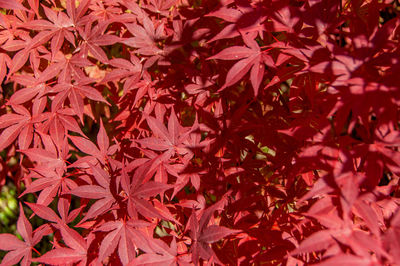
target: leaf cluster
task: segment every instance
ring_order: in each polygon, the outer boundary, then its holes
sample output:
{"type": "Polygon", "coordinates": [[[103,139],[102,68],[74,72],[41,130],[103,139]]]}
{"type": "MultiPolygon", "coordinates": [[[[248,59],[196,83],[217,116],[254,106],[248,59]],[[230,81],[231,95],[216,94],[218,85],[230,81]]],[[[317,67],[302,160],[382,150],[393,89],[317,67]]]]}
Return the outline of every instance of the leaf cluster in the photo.
{"type": "Polygon", "coordinates": [[[400,155],[399,151],[400,53],[399,45],[400,27],[398,1],[302,0],[199,0],[0,0],[0,77],[1,85],[0,128],[0,184],[12,178],[18,188],[20,212],[16,228],[20,237],[7,233],[0,234],[0,249],[7,252],[0,266],[39,263],[53,265],[263,265],[396,265],[400,260],[400,226],[399,195],[400,155]],[[33,229],[27,211],[40,218],[44,223],[33,229]],[[51,249],[42,254],[36,248],[50,239],[51,249]],[[34,200],[30,202],[24,200],[29,194],[34,200]]]}

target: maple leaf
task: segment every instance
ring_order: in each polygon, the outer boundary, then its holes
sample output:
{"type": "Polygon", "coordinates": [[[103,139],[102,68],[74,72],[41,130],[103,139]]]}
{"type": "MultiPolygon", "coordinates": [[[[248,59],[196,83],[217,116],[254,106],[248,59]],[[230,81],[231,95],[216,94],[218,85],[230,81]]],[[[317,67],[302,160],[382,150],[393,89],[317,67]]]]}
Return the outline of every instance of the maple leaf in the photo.
{"type": "MultiPolygon", "coordinates": [[[[71,140],[78,149],[85,153],[90,155],[104,165],[111,163],[110,156],[113,155],[118,147],[117,144],[110,146],[109,139],[105,130],[102,120],[101,119],[99,131],[97,135],[97,141],[98,147],[93,143],[89,140],[85,138],[76,136],[68,136],[71,140]]],[[[91,159],[90,157],[86,157],[85,159],[79,160],[69,167],[79,166],[82,162],[83,164],[91,159]]],[[[91,163],[96,164],[96,161],[91,163]]]]}
{"type": "Polygon", "coordinates": [[[10,66],[10,70],[8,74],[8,77],[15,73],[23,67],[29,58],[30,66],[34,71],[39,72],[40,58],[39,51],[43,52],[44,49],[47,54],[48,52],[42,45],[49,41],[52,36],[52,32],[48,31],[41,31],[36,35],[32,38],[28,35],[24,40],[22,45],[23,49],[17,52],[10,66]]]}
{"type": "Polygon", "coordinates": [[[88,85],[92,83],[94,79],[88,78],[84,78],[79,81],[71,83],[62,83],[58,84],[51,89],[51,93],[57,93],[52,102],[52,110],[56,111],[61,108],[67,97],[69,101],[72,108],[81,120],[83,124],[84,102],[84,96],[94,101],[102,102],[108,105],[109,104],[103,97],[99,91],[95,88],[88,85]]]}
{"type": "Polygon", "coordinates": [[[159,239],[146,239],[149,243],[149,247],[153,250],[153,253],[146,253],[139,256],[132,260],[127,266],[140,265],[183,265],[190,265],[190,258],[186,255],[178,255],[177,244],[174,236],[170,246],[170,247],[161,240],[159,239]]]}
{"type": "Polygon", "coordinates": [[[70,199],[60,198],[58,204],[58,208],[61,214],[61,218],[50,208],[40,204],[28,203],[27,204],[34,212],[37,215],[43,219],[53,222],[53,226],[60,230],[63,240],[70,248],[62,247],[58,247],[46,253],[40,257],[32,260],[33,261],[46,263],[54,265],[64,265],[70,263],[84,261],[80,264],[84,265],[87,257],[87,249],[90,243],[87,243],[79,233],[67,226],[67,224],[73,221],[79,213],[80,207],[68,215],[68,212],[70,199]]]}
{"type": "Polygon", "coordinates": [[[92,57],[99,60],[104,63],[108,63],[108,58],[106,54],[100,46],[110,45],[114,44],[120,40],[118,36],[107,34],[103,34],[110,22],[108,21],[101,21],[96,25],[92,27],[92,22],[87,23],[84,27],[84,29],[79,27],[78,31],[83,40],[81,44],[78,49],[80,55],[85,59],[90,51],[92,57]]]}
{"type": "Polygon", "coordinates": [[[48,119],[40,125],[37,130],[46,134],[51,134],[52,138],[57,146],[62,146],[63,142],[69,131],[75,132],[81,135],[84,135],[76,120],[72,117],[76,114],[71,108],[62,108],[64,109],[53,110],[52,108],[51,112],[46,112],[42,114],[44,116],[48,119]]]}
{"type": "Polygon", "coordinates": [[[91,2],[91,4],[89,7],[91,11],[91,14],[96,16],[98,18],[96,19],[115,21],[115,20],[120,21],[121,17],[119,13],[118,13],[120,9],[119,8],[118,2],[109,1],[107,2],[99,2],[95,1],[97,2],[91,2]]]}
{"type": "Polygon", "coordinates": [[[25,42],[23,40],[25,39],[26,33],[24,30],[17,30],[17,24],[18,26],[17,20],[19,22],[21,21],[12,16],[0,16],[1,20],[0,21],[3,28],[3,29],[0,33],[0,43],[2,46],[4,50],[9,51],[16,51],[15,52],[24,48],[24,46],[25,42]],[[17,39],[18,37],[22,39],[22,40],[17,39]]]}
{"type": "MultiPolygon", "coordinates": [[[[82,207],[76,209],[69,212],[70,203],[72,198],[66,194],[62,194],[64,195],[60,195],[57,206],[60,216],[55,213],[52,209],[46,206],[41,204],[31,203],[25,203],[33,210],[34,214],[47,221],[52,222],[52,226],[60,230],[68,228],[67,224],[72,222],[76,218],[80,211],[81,211],[82,207]]],[[[67,229],[67,231],[74,231],[71,229],[67,229]]]]}
{"type": "Polygon", "coordinates": [[[165,155],[164,161],[173,156],[176,153],[180,155],[185,155],[191,152],[189,151],[183,143],[188,137],[188,131],[180,126],[179,122],[175,113],[173,107],[168,121],[168,130],[164,125],[164,124],[157,119],[153,117],[149,116],[146,117],[146,120],[155,137],[146,138],[138,140],[135,140],[143,147],[151,149],[157,151],[163,151],[165,155]]]}
{"type": "Polygon", "coordinates": [[[399,162],[400,154],[396,151],[391,148],[399,146],[399,134],[395,130],[383,137],[380,137],[379,130],[376,130],[376,134],[371,138],[374,138],[373,143],[363,144],[359,145],[354,148],[354,152],[355,156],[363,158],[364,156],[364,166],[366,169],[367,183],[370,188],[375,187],[379,182],[383,173],[384,167],[388,168],[391,172],[396,173],[400,173],[400,166],[399,162]]]}
{"type": "Polygon", "coordinates": [[[31,51],[26,48],[28,42],[24,42],[24,49],[17,52],[13,58],[10,65],[9,66],[9,72],[7,76],[7,80],[9,76],[17,71],[22,68],[27,61],[30,55],[31,54],[35,53],[33,50],[31,51]]]}
{"type": "Polygon", "coordinates": [[[92,205],[90,207],[84,218],[79,222],[82,223],[87,220],[103,214],[109,211],[114,204],[116,203],[116,199],[114,195],[111,191],[110,184],[111,180],[109,174],[104,170],[97,166],[94,166],[89,164],[92,174],[96,181],[100,185],[83,185],[75,188],[70,191],[71,194],[79,197],[93,199],[98,200],[92,205]]]}
{"type": "Polygon", "coordinates": [[[292,8],[290,6],[286,6],[275,12],[273,21],[273,27],[274,31],[286,31],[290,33],[293,33],[295,29],[298,29],[300,25],[297,23],[301,22],[300,18],[296,15],[296,9],[292,8]]]}
{"type": "Polygon", "coordinates": [[[143,26],[141,26],[136,23],[128,24],[127,22],[126,26],[130,33],[132,33],[134,37],[124,39],[122,42],[127,45],[138,49],[135,52],[141,55],[151,56],[153,57],[148,58],[146,63],[144,64],[144,68],[148,68],[160,58],[165,52],[157,46],[157,42],[165,38],[164,31],[164,24],[160,23],[155,29],[153,22],[145,15],[142,22],[143,26]]]}
{"type": "Polygon", "coordinates": [[[239,230],[234,230],[223,226],[215,225],[208,225],[211,218],[214,212],[219,209],[224,205],[224,200],[221,200],[203,211],[200,220],[198,220],[196,212],[193,211],[186,226],[186,230],[190,231],[190,237],[192,241],[191,251],[192,257],[192,261],[195,265],[199,265],[199,257],[205,260],[209,260],[212,258],[218,262],[220,262],[212,249],[209,244],[217,242],[225,237],[239,232],[239,230]]]}
{"type": "Polygon", "coordinates": [[[56,76],[60,70],[57,66],[48,68],[42,72],[35,72],[35,76],[25,75],[14,75],[11,79],[11,81],[15,82],[21,85],[26,88],[18,90],[10,97],[9,104],[14,105],[22,104],[34,98],[35,105],[40,105],[40,101],[50,90],[49,86],[45,83],[56,76]]]}
{"type": "MultiPolygon", "coordinates": [[[[130,87],[126,87],[128,91],[124,91],[123,98],[129,94],[135,89],[137,89],[135,97],[133,98],[128,97],[127,99],[132,100],[131,104],[136,107],[137,103],[142,103],[142,99],[146,99],[144,95],[149,94],[149,97],[151,97],[150,92],[152,90],[152,86],[154,86],[154,82],[152,82],[149,73],[144,70],[143,72],[142,70],[142,75],[141,79],[130,87]]],[[[132,74],[135,76],[134,72],[132,74]]],[[[125,83],[124,83],[124,89],[125,87],[125,83]]]]}
{"type": "Polygon", "coordinates": [[[199,190],[200,186],[200,179],[201,181],[200,175],[201,173],[198,172],[196,168],[190,165],[187,166],[183,165],[178,165],[174,167],[177,168],[179,174],[178,175],[176,183],[174,187],[174,191],[172,195],[174,196],[182,189],[186,186],[189,181],[190,181],[193,186],[196,190],[199,190]]]}
{"type": "Polygon", "coordinates": [[[47,17],[51,22],[41,19],[35,20],[24,24],[23,27],[39,31],[43,34],[47,36],[47,38],[51,38],[51,44],[50,42],[52,57],[53,58],[60,49],[64,42],[64,38],[68,40],[72,45],[75,45],[75,36],[71,31],[74,29],[72,28],[73,24],[72,20],[63,12],[57,12],[47,7],[42,5],[42,6],[47,17]]]}
{"type": "MultiPolygon", "coordinates": [[[[65,187],[65,182],[63,177],[58,175],[54,172],[47,172],[42,175],[33,173],[28,177],[34,178],[38,178],[32,182],[32,185],[27,188],[20,196],[21,197],[26,194],[41,191],[38,198],[36,202],[43,205],[47,206],[53,201],[59,190],[64,184],[65,187]]],[[[69,186],[73,187],[77,186],[71,180],[70,182],[66,182],[69,186]]]]}
{"type": "Polygon", "coordinates": [[[81,80],[87,77],[84,72],[83,68],[94,65],[86,58],[82,58],[79,54],[64,54],[60,52],[55,55],[53,59],[51,59],[51,55],[44,55],[43,57],[47,59],[52,62],[52,67],[59,70],[58,78],[57,79],[57,83],[60,84],[71,83],[72,79],[77,80],[81,80]]]}
{"type": "Polygon", "coordinates": [[[3,258],[1,264],[3,266],[14,265],[19,263],[19,265],[26,266],[31,265],[32,259],[32,254],[31,256],[32,249],[36,251],[34,246],[39,243],[43,236],[51,233],[51,231],[47,224],[39,228],[33,234],[31,225],[25,216],[23,209],[22,204],[20,204],[20,212],[19,217],[17,223],[17,231],[22,237],[24,241],[19,240],[16,236],[7,233],[5,234],[0,234],[0,249],[8,251],[8,252],[3,258]]]}
{"type": "Polygon", "coordinates": [[[36,148],[26,149],[21,151],[29,157],[33,161],[37,162],[35,169],[41,171],[55,171],[58,175],[62,175],[66,170],[66,162],[69,156],[68,154],[69,150],[68,143],[64,137],[62,144],[58,146],[54,145],[52,138],[48,135],[39,132],[39,136],[40,135],[45,148],[46,149],[36,148]]]}
{"type": "MultiPolygon", "coordinates": [[[[355,253],[360,254],[365,254],[372,251],[382,256],[390,257],[381,245],[371,245],[373,237],[371,234],[361,230],[354,230],[354,224],[349,223],[347,219],[342,220],[339,216],[338,212],[332,204],[333,197],[324,197],[311,207],[306,215],[317,219],[323,225],[329,229],[318,231],[302,241],[298,248],[294,250],[291,254],[315,252],[329,249],[337,246],[338,242],[347,245],[352,248],[355,253]]],[[[347,178],[341,180],[340,186],[343,192],[342,207],[345,212],[342,216],[349,217],[350,208],[353,208],[353,213],[362,218],[367,226],[375,236],[380,237],[378,221],[378,218],[373,209],[357,195],[357,185],[355,190],[354,187],[354,179],[351,183],[351,179],[348,175],[347,178]],[[345,205],[353,205],[349,207],[345,205]]]]}
{"type": "Polygon", "coordinates": [[[193,242],[192,243],[192,248],[191,246],[192,260],[196,266],[199,262],[199,257],[205,260],[209,260],[212,256],[217,262],[219,261],[217,257],[209,245],[220,240],[229,235],[239,232],[238,230],[234,230],[221,226],[216,225],[206,226],[200,228],[196,217],[192,215],[189,221],[190,232],[190,236],[193,242]]]}
{"type": "MultiPolygon", "coordinates": [[[[168,160],[169,160],[169,155],[164,153],[162,154],[158,154],[150,150],[142,149],[143,154],[149,158],[144,158],[141,160],[136,160],[129,164],[126,168],[132,169],[136,168],[140,165],[147,162],[151,164],[148,169],[143,182],[146,182],[154,176],[154,181],[166,184],[168,183],[168,174],[176,177],[179,179],[180,176],[179,171],[183,169],[183,164],[170,164],[168,160]]],[[[159,193],[162,199],[163,192],[159,193]]]]}
{"type": "Polygon", "coordinates": [[[254,92],[257,97],[259,88],[264,76],[265,68],[263,57],[263,53],[268,50],[262,51],[256,41],[250,37],[245,36],[244,39],[248,47],[242,46],[235,46],[229,47],[223,50],[219,53],[215,55],[208,58],[208,60],[214,59],[231,60],[241,60],[234,64],[227,74],[225,83],[220,90],[222,90],[228,87],[233,85],[243,78],[244,75],[251,69],[250,75],[250,79],[254,92]]]}
{"type": "Polygon", "coordinates": [[[130,46],[138,49],[136,52],[143,55],[155,55],[163,52],[156,45],[156,41],[161,39],[164,37],[163,30],[164,25],[160,24],[156,29],[153,23],[147,16],[143,16],[143,27],[135,23],[131,24],[126,24],[127,30],[135,36],[124,40],[124,43],[130,46]]]}
{"type": "Polygon", "coordinates": [[[21,105],[12,105],[12,107],[17,114],[11,113],[2,115],[0,118],[0,128],[5,128],[2,132],[0,136],[0,149],[2,150],[13,143],[18,137],[18,144],[21,149],[25,149],[29,147],[32,141],[34,129],[33,126],[34,123],[43,121],[46,118],[39,115],[32,117],[28,109],[21,105]]]}
{"type": "Polygon", "coordinates": [[[32,261],[44,263],[54,265],[63,265],[80,262],[79,266],[80,265],[86,265],[88,244],[85,240],[79,233],[65,225],[61,225],[60,228],[61,234],[65,243],[70,247],[59,247],[49,251],[43,255],[38,258],[33,259],[32,261]]]}
{"type": "MultiPolygon", "coordinates": [[[[132,53],[130,57],[130,61],[120,58],[116,58],[109,60],[109,64],[117,68],[109,73],[107,73],[102,82],[106,82],[118,80],[119,81],[125,79],[123,89],[125,94],[138,82],[141,77],[142,73],[142,66],[138,58],[132,53]]],[[[135,104],[136,100],[134,103],[135,104]]]]}
{"type": "Polygon", "coordinates": [[[185,86],[185,90],[190,94],[196,96],[196,100],[195,103],[199,106],[203,106],[205,102],[210,95],[210,91],[208,87],[215,85],[214,76],[212,79],[204,81],[201,76],[197,76],[193,78],[193,83],[189,84],[185,86]]]}
{"type": "Polygon", "coordinates": [[[231,8],[226,5],[221,5],[218,9],[211,12],[205,16],[216,17],[231,23],[232,24],[228,24],[220,31],[210,40],[208,42],[213,42],[222,39],[227,39],[233,38],[239,36],[243,33],[247,32],[248,33],[254,32],[259,33],[260,36],[263,36],[262,32],[266,30],[264,24],[267,17],[266,11],[259,6],[251,7],[251,2],[247,3],[242,2],[242,5],[238,5],[237,8],[231,8]]]}
{"type": "MultiPolygon", "coordinates": [[[[42,160],[45,165],[37,166],[33,168],[30,174],[25,177],[28,178],[36,178],[19,197],[21,197],[26,194],[41,191],[38,198],[37,197],[36,203],[41,204],[47,206],[53,201],[55,196],[64,194],[77,187],[77,185],[73,179],[67,178],[73,174],[70,174],[64,177],[64,172],[66,169],[65,163],[60,162],[60,160],[47,157],[45,156],[50,154],[45,150],[41,151],[46,151],[39,156],[37,156],[41,159],[33,159],[33,161],[42,160]],[[50,166],[52,163],[53,160],[53,166],[50,166]]],[[[35,158],[35,152],[41,153],[39,149],[33,149],[23,152],[32,158],[35,158]]]]}
{"type": "Polygon", "coordinates": [[[118,252],[121,262],[125,265],[135,257],[135,253],[131,251],[137,247],[145,251],[151,250],[147,243],[147,237],[139,230],[137,228],[148,226],[149,224],[143,221],[131,219],[127,221],[123,220],[118,220],[107,222],[100,226],[96,231],[109,232],[104,238],[100,245],[99,252],[99,261],[103,261],[107,257],[112,254],[118,245],[118,252]]]}
{"type": "Polygon", "coordinates": [[[138,212],[142,215],[147,218],[157,218],[166,220],[170,220],[163,215],[152,205],[148,199],[157,195],[171,188],[171,186],[166,184],[161,183],[152,181],[148,181],[144,183],[141,183],[144,181],[148,168],[150,162],[147,162],[137,169],[134,174],[131,181],[128,175],[125,170],[122,171],[121,178],[121,186],[126,195],[126,199],[128,200],[128,214],[133,218],[137,218],[137,214],[138,212]]]}

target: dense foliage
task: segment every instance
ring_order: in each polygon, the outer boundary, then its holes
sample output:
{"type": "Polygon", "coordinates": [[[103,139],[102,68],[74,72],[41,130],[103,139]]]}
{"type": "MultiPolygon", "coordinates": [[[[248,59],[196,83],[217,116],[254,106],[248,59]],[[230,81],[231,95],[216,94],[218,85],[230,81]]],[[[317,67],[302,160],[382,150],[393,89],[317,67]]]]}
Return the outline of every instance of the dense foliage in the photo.
{"type": "Polygon", "coordinates": [[[2,83],[0,118],[1,184],[12,179],[18,189],[20,212],[16,227],[18,234],[0,233],[0,249],[6,251],[0,265],[40,263],[54,265],[299,265],[315,263],[322,265],[394,265],[400,261],[400,244],[399,177],[400,171],[399,136],[400,66],[398,1],[377,0],[10,0],[0,0],[0,79],[2,83]],[[37,251],[43,242],[52,243],[45,252],[37,251]],[[41,225],[31,224],[32,216],[40,218],[41,225]]]}

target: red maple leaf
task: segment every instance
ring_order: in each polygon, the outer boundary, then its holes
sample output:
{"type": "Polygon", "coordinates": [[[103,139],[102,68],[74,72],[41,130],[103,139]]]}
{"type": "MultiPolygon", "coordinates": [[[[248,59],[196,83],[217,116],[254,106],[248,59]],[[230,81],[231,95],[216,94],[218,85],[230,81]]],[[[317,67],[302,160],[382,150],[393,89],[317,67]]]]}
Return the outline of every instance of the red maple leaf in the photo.
{"type": "Polygon", "coordinates": [[[138,229],[136,228],[141,228],[149,226],[149,223],[143,221],[131,219],[127,221],[123,220],[118,220],[107,222],[100,226],[96,231],[109,232],[104,238],[100,245],[98,258],[100,262],[113,253],[118,245],[118,253],[121,261],[125,265],[135,257],[135,252],[131,252],[137,247],[144,251],[148,251],[151,250],[147,242],[147,236],[138,229]]]}
{"type": "Polygon", "coordinates": [[[224,200],[221,200],[208,208],[202,211],[200,220],[198,220],[197,214],[193,211],[186,226],[186,230],[190,231],[190,238],[192,242],[191,249],[192,261],[195,265],[199,265],[199,259],[210,260],[211,258],[217,262],[222,264],[219,260],[210,246],[210,244],[217,242],[225,237],[235,233],[239,233],[239,230],[234,230],[223,226],[215,225],[209,225],[210,220],[215,211],[221,208],[224,204],[224,200]]]}
{"type": "Polygon", "coordinates": [[[183,128],[179,123],[177,117],[173,108],[172,107],[170,116],[168,122],[168,130],[164,125],[164,124],[157,119],[153,117],[149,116],[146,117],[146,120],[155,137],[152,137],[136,140],[141,146],[152,150],[159,151],[163,151],[165,155],[164,160],[167,160],[174,155],[177,154],[180,156],[190,153],[190,150],[186,148],[187,145],[183,143],[188,139],[189,135],[188,129],[183,128]]]}
{"type": "Polygon", "coordinates": [[[148,172],[149,162],[144,164],[136,170],[131,180],[125,170],[122,171],[121,180],[121,186],[125,194],[125,198],[128,202],[127,210],[129,215],[133,218],[137,218],[139,213],[147,218],[157,218],[162,219],[169,220],[169,218],[163,215],[150,203],[149,198],[158,195],[171,188],[171,185],[166,184],[152,181],[143,182],[146,176],[147,170],[148,172]]]}
{"type": "Polygon", "coordinates": [[[88,211],[84,217],[80,222],[81,223],[89,219],[91,219],[103,214],[111,210],[112,206],[116,203],[116,199],[114,195],[111,190],[110,185],[111,180],[109,174],[104,170],[97,166],[94,166],[89,164],[92,174],[98,185],[93,184],[89,185],[82,185],[71,190],[70,193],[73,195],[84,198],[92,199],[96,199],[97,201],[91,205],[88,211]]]}
{"type": "Polygon", "coordinates": [[[104,34],[104,32],[109,25],[110,21],[101,21],[93,27],[93,21],[88,21],[83,28],[79,27],[78,30],[83,40],[80,45],[78,49],[80,54],[84,59],[88,56],[90,51],[90,56],[95,58],[99,60],[104,63],[108,63],[108,58],[106,54],[100,46],[110,45],[114,44],[120,40],[120,38],[114,35],[104,34]]]}
{"type": "Polygon", "coordinates": [[[102,102],[108,105],[110,104],[103,98],[101,94],[97,89],[90,86],[90,84],[94,82],[94,80],[90,78],[86,78],[70,83],[62,83],[58,84],[51,89],[51,93],[57,93],[53,100],[52,105],[52,110],[56,110],[60,109],[68,97],[71,107],[75,112],[81,120],[83,124],[84,104],[84,98],[88,98],[94,101],[102,102]]]}
{"type": "Polygon", "coordinates": [[[0,118],[0,128],[5,128],[2,132],[0,136],[0,149],[2,150],[14,142],[14,140],[18,138],[18,144],[21,149],[25,149],[29,147],[32,141],[34,129],[33,126],[34,123],[43,121],[46,118],[40,115],[32,116],[30,112],[22,105],[12,105],[13,110],[17,113],[4,114],[0,118]]]}
{"type": "Polygon", "coordinates": [[[153,252],[149,252],[141,255],[130,262],[127,266],[142,265],[169,265],[173,266],[178,265],[192,265],[190,262],[190,258],[186,255],[179,255],[176,240],[174,236],[170,246],[170,248],[166,243],[159,239],[146,239],[149,243],[149,247],[151,248],[153,252]]]}
{"type": "Polygon", "coordinates": [[[263,52],[255,40],[254,41],[255,36],[250,36],[250,34],[244,34],[243,39],[248,47],[242,46],[232,46],[227,48],[223,50],[219,53],[215,55],[208,58],[208,60],[214,59],[229,60],[241,60],[234,64],[227,74],[225,84],[219,89],[222,90],[233,85],[243,78],[246,73],[251,69],[250,75],[250,79],[254,92],[257,97],[259,88],[264,76],[265,68],[264,61],[263,57],[265,52],[271,49],[265,50],[263,52]]]}
{"type": "Polygon", "coordinates": [[[80,159],[70,166],[71,167],[81,166],[86,167],[86,163],[89,162],[93,164],[97,164],[97,161],[105,165],[114,161],[109,158],[113,155],[118,147],[117,144],[110,146],[109,139],[104,127],[102,120],[100,123],[100,127],[99,131],[97,135],[97,140],[98,148],[94,143],[87,139],[82,137],[74,136],[68,136],[77,148],[84,153],[91,155],[80,159]]]}
{"type": "Polygon", "coordinates": [[[42,5],[42,6],[47,17],[50,21],[42,19],[35,20],[24,24],[23,26],[30,29],[38,31],[43,35],[48,36],[43,40],[47,40],[47,38],[51,38],[51,47],[52,59],[60,49],[64,42],[64,38],[68,40],[72,45],[75,45],[75,37],[72,32],[73,28],[73,21],[68,17],[66,13],[62,12],[57,12],[47,7],[42,5]]]}
{"type": "Polygon", "coordinates": [[[31,253],[33,249],[37,252],[34,246],[39,243],[43,236],[52,233],[48,225],[45,225],[35,230],[33,234],[31,225],[25,216],[23,209],[22,204],[20,204],[20,213],[17,224],[17,230],[24,240],[24,241],[19,240],[16,236],[9,234],[0,234],[0,249],[8,251],[8,253],[4,256],[0,265],[9,266],[17,264],[24,266],[28,266],[31,265],[32,259],[32,255],[31,253]]]}
{"type": "Polygon", "coordinates": [[[77,232],[66,225],[73,221],[79,213],[81,207],[75,210],[68,213],[70,199],[59,198],[58,209],[61,215],[61,218],[50,208],[40,204],[27,203],[30,208],[34,211],[34,213],[43,219],[53,222],[52,225],[60,231],[64,242],[70,248],[60,246],[46,253],[40,257],[32,260],[34,261],[56,265],[63,265],[70,263],[82,261],[81,265],[85,264],[87,257],[87,250],[91,240],[90,237],[88,242],[77,232]]]}

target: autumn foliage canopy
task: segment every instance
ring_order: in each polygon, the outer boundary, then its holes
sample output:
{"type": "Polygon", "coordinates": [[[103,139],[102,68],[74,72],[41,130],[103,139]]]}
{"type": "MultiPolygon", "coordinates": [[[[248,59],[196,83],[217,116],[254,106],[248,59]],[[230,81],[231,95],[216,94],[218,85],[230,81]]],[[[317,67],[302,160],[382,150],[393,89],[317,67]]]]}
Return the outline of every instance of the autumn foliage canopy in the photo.
{"type": "Polygon", "coordinates": [[[218,265],[394,265],[400,262],[400,153],[399,115],[400,87],[400,27],[398,1],[377,0],[37,0],[0,0],[0,78],[2,82],[0,114],[0,184],[12,179],[19,189],[20,213],[17,225],[18,235],[0,234],[0,249],[6,251],[0,265],[43,263],[49,265],[218,265]],[[52,244],[45,253],[36,250],[44,241],[52,244]],[[32,226],[32,217],[39,217],[43,223],[32,226]]]}

